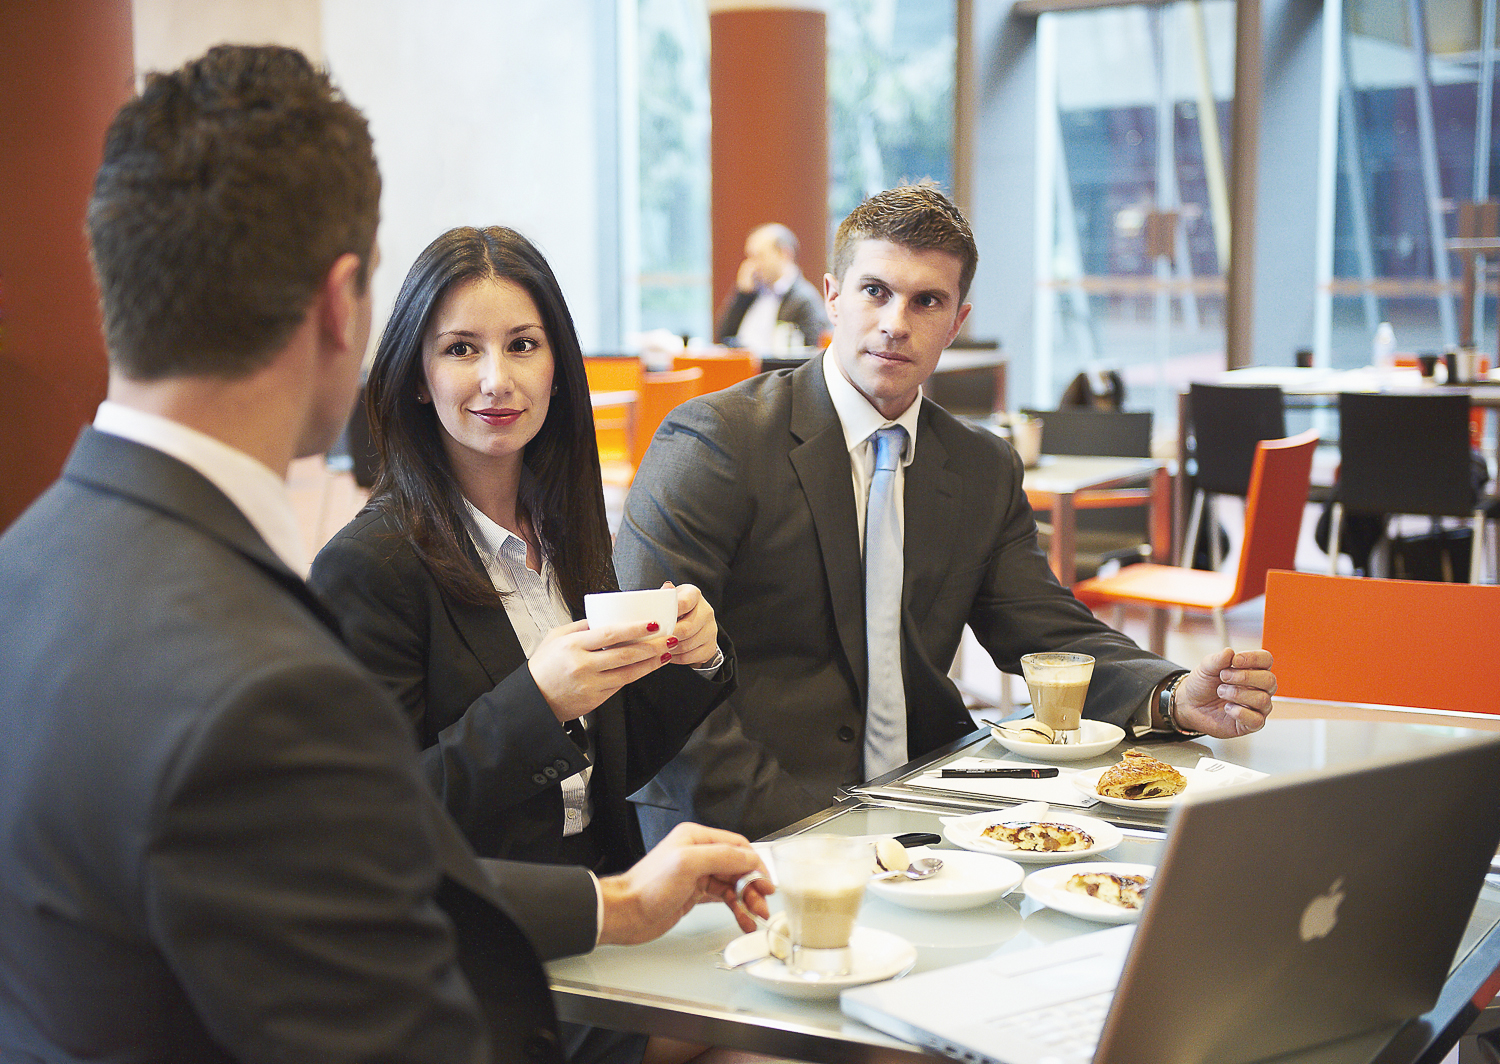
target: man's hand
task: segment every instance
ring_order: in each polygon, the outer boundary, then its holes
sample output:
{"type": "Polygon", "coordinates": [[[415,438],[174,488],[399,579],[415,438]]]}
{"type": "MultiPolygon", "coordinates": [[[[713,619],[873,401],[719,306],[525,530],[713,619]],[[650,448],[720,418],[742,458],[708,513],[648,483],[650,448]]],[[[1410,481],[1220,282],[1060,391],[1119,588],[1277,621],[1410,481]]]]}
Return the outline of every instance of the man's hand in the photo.
{"type": "Polygon", "coordinates": [[[1271,709],[1276,684],[1271,653],[1262,649],[1237,653],[1227,648],[1204,658],[1194,670],[1178,684],[1175,694],[1175,719],[1182,728],[1221,738],[1230,738],[1252,733],[1262,728],[1271,709]]]}
{"type": "Polygon", "coordinates": [[[736,285],[738,290],[743,293],[751,293],[756,291],[761,284],[761,280],[756,268],[755,261],[747,257],[741,264],[737,272],[736,285]]]}
{"type": "MultiPolygon", "coordinates": [[[[690,583],[676,587],[678,618],[676,625],[667,643],[674,663],[690,665],[707,664],[718,654],[716,619],[713,608],[703,597],[698,588],[690,583]]],[[[669,580],[662,587],[674,587],[669,580]]]]}
{"type": "MultiPolygon", "coordinates": [[[[680,824],[626,873],[600,879],[604,910],[600,943],[638,944],[661,936],[699,902],[719,900],[727,903],[743,931],[754,930],[754,922],[735,906],[734,885],[747,872],[758,871],[767,876],[765,866],[747,840],[738,834],[695,824],[680,824]]],[[[745,901],[764,918],[769,914],[763,895],[771,890],[767,877],[746,890],[745,901]]]]}

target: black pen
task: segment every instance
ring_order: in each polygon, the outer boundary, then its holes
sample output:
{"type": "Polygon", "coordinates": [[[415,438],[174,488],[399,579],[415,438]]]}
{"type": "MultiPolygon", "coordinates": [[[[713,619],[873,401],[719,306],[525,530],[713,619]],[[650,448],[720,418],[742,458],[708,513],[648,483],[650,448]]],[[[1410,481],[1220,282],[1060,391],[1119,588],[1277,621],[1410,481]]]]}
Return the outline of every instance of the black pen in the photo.
{"type": "Polygon", "coordinates": [[[1002,778],[1039,779],[1056,777],[1060,770],[1054,767],[1030,768],[992,768],[972,767],[970,768],[945,768],[940,771],[940,778],[1002,778]]]}

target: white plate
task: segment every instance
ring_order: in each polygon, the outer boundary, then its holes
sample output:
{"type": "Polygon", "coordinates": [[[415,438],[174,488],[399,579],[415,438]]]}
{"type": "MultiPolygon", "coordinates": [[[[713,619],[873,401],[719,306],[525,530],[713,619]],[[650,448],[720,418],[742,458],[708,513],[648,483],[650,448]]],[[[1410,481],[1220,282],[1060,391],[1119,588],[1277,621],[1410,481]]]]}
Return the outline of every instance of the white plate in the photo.
{"type": "Polygon", "coordinates": [[[1107,804],[1126,809],[1164,810],[1168,808],[1182,795],[1202,791],[1223,783],[1197,770],[1175,766],[1186,780],[1186,787],[1177,795],[1140,799],[1130,799],[1105,795],[1097,793],[1097,784],[1100,776],[1112,766],[1081,770],[1073,774],[1072,783],[1081,792],[1107,804]]]}
{"type": "Polygon", "coordinates": [[[1043,803],[1028,803],[1020,806],[943,819],[945,837],[953,844],[964,849],[1003,857],[1013,861],[1034,864],[1051,864],[1076,861],[1108,851],[1123,842],[1123,834],[1119,829],[1105,821],[1079,814],[1051,809],[1043,803]],[[984,829],[995,824],[1025,823],[1036,821],[1063,823],[1081,828],[1093,838],[1095,844],[1088,849],[1064,851],[1035,851],[1016,849],[982,835],[984,829]]]}
{"type": "Polygon", "coordinates": [[[943,867],[930,878],[916,881],[902,877],[889,879],[872,879],[867,888],[869,894],[893,903],[915,909],[943,911],[976,907],[994,901],[1017,887],[1025,876],[1024,870],[1012,860],[992,855],[961,850],[931,850],[925,846],[908,850],[914,860],[923,857],[937,857],[943,861],[943,867]]]}
{"type": "MultiPolygon", "coordinates": [[[[1125,738],[1125,731],[1118,726],[1107,722],[1085,719],[1080,722],[1080,743],[1064,745],[1053,745],[1020,741],[1007,736],[997,727],[990,728],[993,738],[1006,749],[1024,758],[1042,761],[1059,762],[1082,760],[1101,755],[1113,748],[1125,738]]],[[[1020,721],[1007,722],[1014,724],[1020,721]]]]}
{"type": "Polygon", "coordinates": [[[792,973],[783,962],[768,955],[764,932],[756,931],[733,940],[723,950],[724,964],[731,966],[742,965],[745,972],[772,991],[794,998],[815,1000],[836,998],[842,989],[897,977],[909,971],[917,959],[917,951],[911,943],[895,934],[874,928],[856,926],[850,940],[853,953],[853,971],[848,975],[811,978],[792,973]],[[765,955],[762,960],[748,961],[758,953],[765,955]]]}
{"type": "Polygon", "coordinates": [[[1096,922],[1119,924],[1137,921],[1142,911],[1123,908],[1086,895],[1067,891],[1063,885],[1072,875],[1082,872],[1113,872],[1125,875],[1138,874],[1153,878],[1156,866],[1143,864],[1104,862],[1085,862],[1085,863],[1054,866],[1031,873],[1025,880],[1024,891],[1027,896],[1048,907],[1079,918],[1096,922]]]}

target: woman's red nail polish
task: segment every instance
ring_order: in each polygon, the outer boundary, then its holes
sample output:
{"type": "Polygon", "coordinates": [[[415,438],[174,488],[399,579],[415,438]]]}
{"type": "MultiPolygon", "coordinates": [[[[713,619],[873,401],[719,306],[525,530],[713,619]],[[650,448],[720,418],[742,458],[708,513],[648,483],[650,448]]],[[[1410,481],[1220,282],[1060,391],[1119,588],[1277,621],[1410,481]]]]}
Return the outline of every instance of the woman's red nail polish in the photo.
{"type": "Polygon", "coordinates": [[[647,630],[649,632],[655,632],[659,630],[660,626],[658,623],[653,621],[648,623],[647,630]]]}
{"type": "Polygon", "coordinates": [[[666,641],[666,646],[670,648],[674,647],[678,644],[678,640],[674,637],[668,637],[666,641]]]}
{"type": "Polygon", "coordinates": [[[663,653],[660,659],[662,663],[668,663],[671,659],[671,653],[663,653]]]}

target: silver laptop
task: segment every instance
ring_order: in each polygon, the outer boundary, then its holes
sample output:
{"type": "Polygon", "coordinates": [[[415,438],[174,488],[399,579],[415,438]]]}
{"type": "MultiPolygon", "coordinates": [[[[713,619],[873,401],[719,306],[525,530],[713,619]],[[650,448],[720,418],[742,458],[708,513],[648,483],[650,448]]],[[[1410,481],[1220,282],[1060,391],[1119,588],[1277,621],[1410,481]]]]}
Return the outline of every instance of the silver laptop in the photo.
{"type": "Polygon", "coordinates": [[[1164,853],[1140,923],[847,991],[840,998],[845,1013],[883,1031],[967,1061],[1003,1064],[1243,1064],[1397,1024],[1430,1010],[1443,985],[1500,839],[1499,738],[1448,745],[1421,754],[1269,780],[1185,798],[1175,806],[1164,853]]]}

